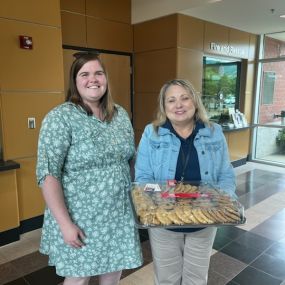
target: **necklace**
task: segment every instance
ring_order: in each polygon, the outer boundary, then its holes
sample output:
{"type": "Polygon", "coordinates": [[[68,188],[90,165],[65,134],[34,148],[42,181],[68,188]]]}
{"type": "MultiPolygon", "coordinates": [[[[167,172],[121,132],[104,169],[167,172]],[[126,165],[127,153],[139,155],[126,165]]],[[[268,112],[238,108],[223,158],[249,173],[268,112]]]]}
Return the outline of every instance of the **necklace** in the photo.
{"type": "Polygon", "coordinates": [[[191,154],[193,146],[194,135],[191,134],[189,146],[189,152],[188,150],[187,155],[185,158],[185,153],[182,146],[181,147],[182,163],[182,171],[180,180],[181,184],[184,180],[186,167],[187,167],[191,154]]]}
{"type": "Polygon", "coordinates": [[[178,127],[176,125],[175,128],[172,124],[172,126],[176,134],[178,134],[178,136],[184,139],[188,139],[187,138],[192,135],[193,131],[194,131],[196,126],[195,121],[192,126],[191,128],[190,126],[190,129],[178,127]]]}

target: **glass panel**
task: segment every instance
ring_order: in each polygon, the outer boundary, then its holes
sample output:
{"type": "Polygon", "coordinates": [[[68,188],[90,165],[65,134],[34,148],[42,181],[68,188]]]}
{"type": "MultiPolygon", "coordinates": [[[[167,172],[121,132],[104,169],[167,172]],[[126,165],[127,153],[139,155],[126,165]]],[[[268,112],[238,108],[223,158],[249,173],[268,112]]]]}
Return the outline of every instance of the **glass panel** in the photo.
{"type": "Polygon", "coordinates": [[[264,71],[263,82],[263,92],[262,103],[265,104],[273,104],[273,99],[275,82],[276,74],[275,72],[268,71],[264,71]]]}
{"type": "Polygon", "coordinates": [[[273,58],[284,57],[285,55],[285,32],[281,32],[283,33],[279,33],[269,34],[265,35],[264,40],[264,58],[273,58]]]}
{"type": "Polygon", "coordinates": [[[255,114],[257,117],[253,120],[259,124],[255,127],[253,132],[255,145],[252,146],[253,155],[253,159],[263,163],[274,164],[284,166],[285,164],[285,32],[277,33],[264,35],[264,40],[260,43],[263,54],[263,59],[259,59],[259,63],[260,71],[258,80],[259,84],[257,84],[259,92],[258,105],[255,106],[255,114]]]}
{"type": "Polygon", "coordinates": [[[256,145],[255,158],[267,162],[272,162],[280,164],[285,164],[285,128],[265,127],[259,126],[256,130],[256,145]]]}
{"type": "Polygon", "coordinates": [[[204,59],[203,70],[203,92],[202,99],[209,116],[210,120],[215,121],[219,123],[224,123],[230,121],[229,113],[228,112],[229,108],[238,109],[239,103],[240,80],[240,76],[241,62],[239,61],[228,59],[217,58],[206,56],[205,55],[204,59]]]}
{"type": "Polygon", "coordinates": [[[259,124],[267,124],[267,123],[279,125],[285,125],[285,61],[278,62],[262,63],[262,72],[263,76],[261,77],[262,83],[261,81],[260,98],[261,98],[259,108],[259,124]]]}

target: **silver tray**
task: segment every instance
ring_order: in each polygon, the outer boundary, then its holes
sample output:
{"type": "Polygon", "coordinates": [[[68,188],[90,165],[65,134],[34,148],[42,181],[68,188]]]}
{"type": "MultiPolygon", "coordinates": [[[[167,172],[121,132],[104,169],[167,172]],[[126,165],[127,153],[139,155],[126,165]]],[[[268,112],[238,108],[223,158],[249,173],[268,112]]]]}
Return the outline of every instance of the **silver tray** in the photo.
{"type": "Polygon", "coordinates": [[[223,191],[215,187],[208,183],[206,184],[191,182],[186,182],[179,184],[174,182],[146,183],[138,183],[134,182],[129,193],[132,208],[134,215],[135,223],[136,227],[144,229],[149,228],[199,228],[215,226],[235,226],[244,224],[246,221],[244,214],[244,207],[236,200],[223,191]]]}

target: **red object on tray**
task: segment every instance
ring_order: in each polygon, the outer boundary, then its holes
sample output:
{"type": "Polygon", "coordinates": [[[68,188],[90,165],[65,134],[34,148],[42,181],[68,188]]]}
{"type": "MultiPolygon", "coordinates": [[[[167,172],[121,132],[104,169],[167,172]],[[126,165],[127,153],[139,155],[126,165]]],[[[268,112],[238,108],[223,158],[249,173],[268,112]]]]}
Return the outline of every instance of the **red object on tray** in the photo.
{"type": "Polygon", "coordinates": [[[202,193],[176,193],[162,192],[161,195],[163,198],[193,198],[206,197],[210,197],[210,194],[202,193]]]}

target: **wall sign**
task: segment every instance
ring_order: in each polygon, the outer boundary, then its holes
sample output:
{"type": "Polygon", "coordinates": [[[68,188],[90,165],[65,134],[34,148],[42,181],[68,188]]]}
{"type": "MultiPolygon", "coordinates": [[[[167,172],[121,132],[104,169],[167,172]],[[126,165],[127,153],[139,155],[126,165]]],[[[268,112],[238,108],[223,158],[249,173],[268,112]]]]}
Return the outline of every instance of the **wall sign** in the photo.
{"type": "Polygon", "coordinates": [[[241,48],[236,47],[228,45],[221,45],[217,43],[213,42],[211,42],[210,45],[210,50],[216,51],[227,55],[245,56],[246,54],[245,50],[241,48]]]}

